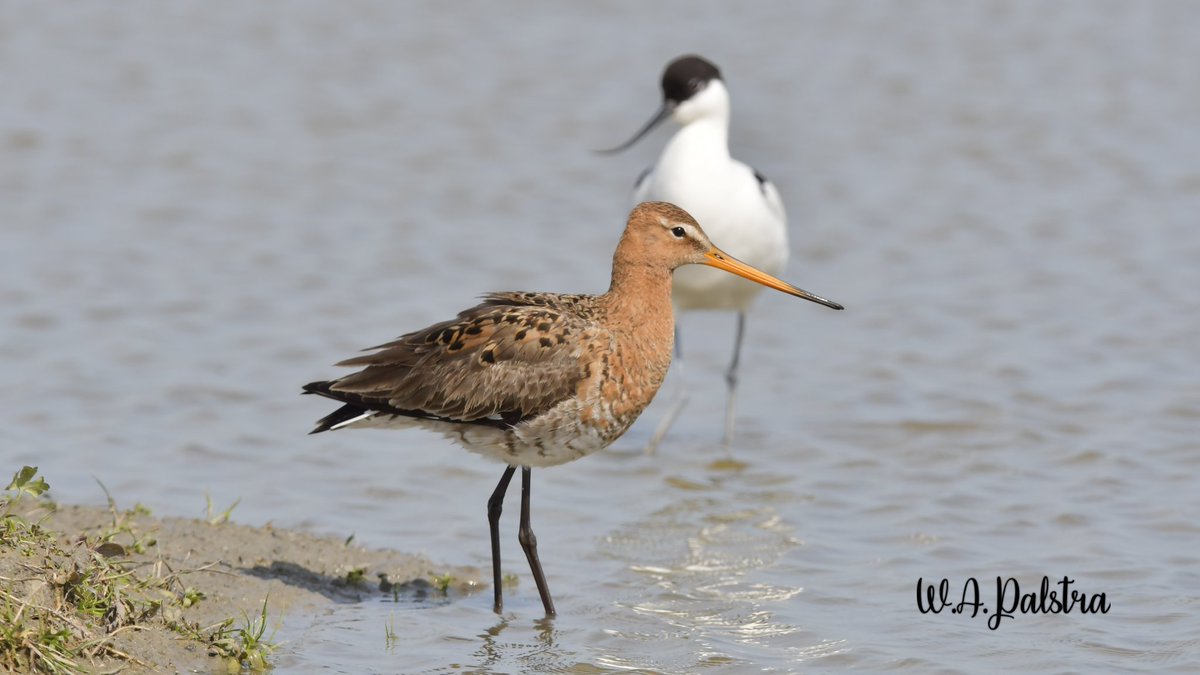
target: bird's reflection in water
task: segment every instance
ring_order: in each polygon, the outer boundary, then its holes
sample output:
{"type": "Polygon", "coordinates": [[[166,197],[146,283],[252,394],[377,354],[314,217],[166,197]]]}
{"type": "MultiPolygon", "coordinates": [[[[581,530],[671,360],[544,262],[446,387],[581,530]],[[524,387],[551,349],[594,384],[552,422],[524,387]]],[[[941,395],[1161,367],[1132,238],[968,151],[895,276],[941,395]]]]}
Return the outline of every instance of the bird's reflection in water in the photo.
{"type": "Polygon", "coordinates": [[[478,666],[483,670],[472,670],[467,672],[490,672],[488,668],[496,664],[519,662],[525,668],[532,671],[537,671],[536,664],[541,662],[552,663],[564,663],[567,655],[559,652],[558,635],[552,618],[540,618],[532,621],[532,633],[523,635],[514,642],[500,639],[503,632],[509,629],[512,617],[502,617],[498,622],[487,628],[478,636],[483,641],[473,655],[478,659],[478,666]],[[532,640],[525,643],[522,638],[532,640]]]}

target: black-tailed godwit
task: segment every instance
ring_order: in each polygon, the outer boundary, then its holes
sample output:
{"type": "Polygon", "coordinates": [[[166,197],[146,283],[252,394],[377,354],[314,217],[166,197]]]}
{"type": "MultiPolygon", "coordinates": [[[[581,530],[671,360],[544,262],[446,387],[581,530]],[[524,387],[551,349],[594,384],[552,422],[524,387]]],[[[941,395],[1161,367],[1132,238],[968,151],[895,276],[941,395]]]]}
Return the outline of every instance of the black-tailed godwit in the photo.
{"type": "Polygon", "coordinates": [[[610,289],[601,295],[512,292],[493,293],[456,317],[367,350],[373,352],[338,363],[362,369],[338,379],[305,384],[304,391],[337,400],[344,405],[319,421],[312,433],[354,427],[421,427],[440,432],[472,451],[508,465],[487,504],[492,551],[495,611],[502,610],[499,523],[504,495],[517,467],[523,469],[519,537],[548,617],[555,614],[530,524],[530,470],[570,462],[607,446],[624,433],[654,397],[670,365],[674,336],[670,273],[684,264],[701,264],[724,270],[786,293],[841,310],[843,306],[793,286],[737,260],[715,247],[689,213],[672,204],[650,201],[634,208],[614,254],[610,289]]]}

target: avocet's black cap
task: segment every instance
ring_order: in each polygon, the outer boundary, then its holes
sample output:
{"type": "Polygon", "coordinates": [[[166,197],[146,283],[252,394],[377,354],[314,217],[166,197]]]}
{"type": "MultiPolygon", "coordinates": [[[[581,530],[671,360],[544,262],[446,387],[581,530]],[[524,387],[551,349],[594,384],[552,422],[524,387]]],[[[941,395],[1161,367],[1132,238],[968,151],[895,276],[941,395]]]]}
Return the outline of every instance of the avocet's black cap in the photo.
{"type": "Polygon", "coordinates": [[[674,60],[669,63],[662,77],[662,87],[664,94],[664,101],[654,115],[631,139],[620,145],[609,149],[596,151],[602,154],[609,154],[619,152],[631,146],[664,120],[668,118],[676,107],[702,90],[714,79],[721,79],[720,73],[716,66],[701,57],[693,55],[685,55],[674,60]]]}
{"type": "Polygon", "coordinates": [[[712,63],[699,56],[693,55],[686,55],[676,59],[669,63],[663,74],[661,84],[665,99],[677,104],[687,100],[700,91],[712,80],[722,78],[719,69],[712,63]]]}

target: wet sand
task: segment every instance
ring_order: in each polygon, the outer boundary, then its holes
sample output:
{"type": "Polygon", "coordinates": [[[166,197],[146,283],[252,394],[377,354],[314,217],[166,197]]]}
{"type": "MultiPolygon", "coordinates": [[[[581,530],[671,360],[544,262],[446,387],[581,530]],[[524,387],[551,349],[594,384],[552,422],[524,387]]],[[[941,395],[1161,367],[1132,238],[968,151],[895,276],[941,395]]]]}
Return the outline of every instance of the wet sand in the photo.
{"type": "MultiPolygon", "coordinates": [[[[377,599],[384,595],[414,602],[443,602],[482,588],[478,569],[440,567],[423,557],[394,551],[368,550],[347,541],[270,527],[250,527],[227,522],[215,524],[199,519],[157,518],[140,511],[114,512],[102,507],[61,506],[46,516],[41,511],[28,515],[54,533],[67,558],[65,567],[84,571],[98,554],[133,571],[137,579],[176,574],[175,597],[186,587],[204,595],[188,607],[166,601],[152,615],[124,619],[124,629],[112,631],[109,649],[87,664],[88,670],[168,673],[237,671],[241,667],[201,640],[189,639],[177,629],[180,624],[196,626],[206,631],[232,617],[235,629],[261,616],[266,604],[267,627],[262,638],[269,640],[277,628],[292,621],[314,622],[334,604],[377,599]],[[114,543],[96,546],[99,537],[116,529],[121,531],[108,538],[114,543]]],[[[7,592],[32,605],[53,597],[52,564],[46,556],[22,554],[19,547],[6,544],[0,547],[0,574],[7,592]]]]}

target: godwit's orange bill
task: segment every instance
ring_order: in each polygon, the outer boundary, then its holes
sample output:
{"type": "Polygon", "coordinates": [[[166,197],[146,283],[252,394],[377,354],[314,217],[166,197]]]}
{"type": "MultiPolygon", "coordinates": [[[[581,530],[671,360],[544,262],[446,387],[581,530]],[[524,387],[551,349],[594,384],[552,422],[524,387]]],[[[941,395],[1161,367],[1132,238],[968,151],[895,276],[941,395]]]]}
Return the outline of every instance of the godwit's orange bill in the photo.
{"type": "Polygon", "coordinates": [[[842,305],[799,288],[762,271],[739,260],[715,247],[705,253],[703,264],[729,272],[776,290],[839,310],[845,309],[842,305]]]}

